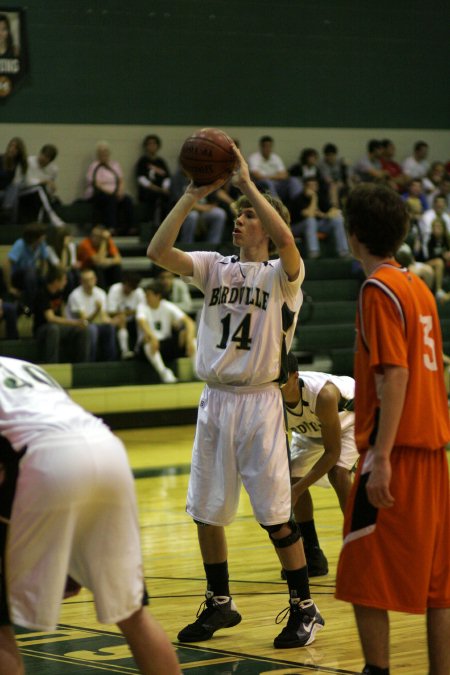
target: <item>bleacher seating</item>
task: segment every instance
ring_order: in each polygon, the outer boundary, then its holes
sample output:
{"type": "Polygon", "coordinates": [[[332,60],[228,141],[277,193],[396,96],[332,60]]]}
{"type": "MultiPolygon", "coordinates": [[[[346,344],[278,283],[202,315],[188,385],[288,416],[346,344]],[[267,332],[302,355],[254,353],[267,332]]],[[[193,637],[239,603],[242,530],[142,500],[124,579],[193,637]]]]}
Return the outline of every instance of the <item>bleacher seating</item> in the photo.
{"type": "MultiPolygon", "coordinates": [[[[67,223],[73,224],[84,230],[89,229],[94,223],[94,212],[92,204],[87,200],[79,199],[69,204],[62,204],[54,208],[60,217],[67,223]]],[[[134,220],[136,224],[144,223],[148,220],[147,215],[147,206],[133,201],[134,220]]]]}
{"type": "MultiPolygon", "coordinates": [[[[353,374],[353,353],[355,334],[354,324],[358,292],[363,276],[357,262],[351,259],[329,258],[305,261],[306,270],[305,281],[303,285],[304,301],[300,314],[293,347],[305,368],[321,369],[322,364],[327,364],[330,371],[336,374],[353,374]]],[[[146,363],[134,360],[114,363],[74,364],[71,372],[70,387],[83,387],[145,385],[159,382],[151,366],[146,363]]],[[[122,254],[124,269],[133,269],[145,277],[151,275],[151,263],[146,256],[146,248],[151,235],[152,225],[144,222],[139,236],[114,238],[122,254]]],[[[0,350],[2,354],[37,361],[37,343],[31,336],[32,320],[23,316],[19,320],[20,340],[0,340],[0,350]]],[[[23,226],[2,226],[0,233],[0,263],[4,258],[11,245],[21,234],[23,226]]],[[[450,354],[450,302],[439,306],[444,342],[444,351],[450,354]]],[[[202,306],[202,295],[196,288],[191,287],[195,312],[202,306]]],[[[79,222],[87,216],[86,203],[76,203],[79,222]]],[[[235,251],[230,242],[218,247],[225,256],[235,251]]],[[[208,245],[197,242],[186,249],[209,249],[208,245]]],[[[327,241],[321,240],[322,251],[326,253],[327,241]]],[[[4,327],[0,323],[0,338],[4,335],[4,327]]],[[[80,232],[76,239],[82,238],[80,232]]]]}
{"type": "MultiPolygon", "coordinates": [[[[306,273],[303,288],[305,299],[301,310],[297,327],[294,350],[300,354],[310,353],[310,362],[320,358],[327,358],[331,361],[330,371],[335,374],[352,375],[354,350],[356,302],[360,285],[363,277],[355,260],[320,259],[306,261],[306,273]]],[[[444,353],[450,353],[450,303],[438,303],[444,347],[444,353]]]]}
{"type": "Polygon", "coordinates": [[[316,362],[326,360],[329,364],[329,371],[335,374],[353,375],[353,347],[355,330],[354,326],[356,307],[356,300],[361,281],[360,269],[355,260],[349,259],[328,258],[328,259],[305,260],[305,280],[303,285],[304,299],[297,326],[293,349],[299,357],[300,367],[305,359],[311,364],[308,368],[321,370],[319,366],[315,366],[316,362]],[[309,360],[305,357],[309,354],[309,360]]]}

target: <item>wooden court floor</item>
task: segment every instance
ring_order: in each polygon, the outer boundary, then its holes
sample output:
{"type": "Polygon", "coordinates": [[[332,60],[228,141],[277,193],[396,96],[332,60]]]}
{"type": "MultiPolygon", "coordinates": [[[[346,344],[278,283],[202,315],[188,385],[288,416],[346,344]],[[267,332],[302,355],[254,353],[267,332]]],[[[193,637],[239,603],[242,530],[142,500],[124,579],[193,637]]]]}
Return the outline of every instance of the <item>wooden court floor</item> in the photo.
{"type": "MultiPolygon", "coordinates": [[[[351,607],[334,599],[335,569],[341,541],[342,517],[333,490],[314,488],[315,517],[322,546],[330,563],[330,575],[311,580],[312,594],[326,621],[326,626],[311,646],[299,649],[275,650],[271,643],[282,627],[275,624],[275,616],[288,605],[286,586],[281,580],[278,561],[266,534],[254,520],[246,493],[242,493],[238,516],[228,530],[230,580],[233,596],[243,618],[240,626],[219,632],[209,641],[189,646],[178,645],[176,636],[181,627],[192,621],[203,598],[205,587],[202,563],[198,551],[195,527],[184,511],[191,448],[194,427],[183,427],[130,430],[117,433],[125,442],[135,474],[139,506],[145,574],[151,599],[150,609],[163,626],[177,649],[183,672],[195,675],[297,675],[310,673],[325,674],[360,674],[363,663],[351,607]]],[[[28,674],[73,675],[98,675],[102,673],[137,673],[126,645],[115,626],[102,626],[96,620],[91,594],[84,589],[79,596],[63,603],[58,630],[51,634],[22,632],[19,639],[28,674]]],[[[392,649],[392,674],[424,675],[428,672],[424,617],[391,614],[392,649]]]]}

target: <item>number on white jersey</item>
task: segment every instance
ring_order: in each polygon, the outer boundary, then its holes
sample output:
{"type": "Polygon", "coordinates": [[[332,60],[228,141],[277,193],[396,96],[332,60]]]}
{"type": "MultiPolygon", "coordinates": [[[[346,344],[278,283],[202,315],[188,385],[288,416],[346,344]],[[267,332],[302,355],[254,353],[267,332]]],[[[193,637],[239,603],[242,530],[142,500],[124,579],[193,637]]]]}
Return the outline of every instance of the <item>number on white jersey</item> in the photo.
{"type": "Polygon", "coordinates": [[[33,381],[37,383],[46,385],[54,389],[62,389],[60,385],[49,375],[41,368],[33,364],[27,363],[21,363],[20,368],[23,372],[23,377],[19,374],[7,368],[4,364],[0,364],[1,371],[3,376],[2,383],[7,389],[16,389],[24,387],[33,388],[33,381]]]}
{"type": "MultiPolygon", "coordinates": [[[[252,341],[250,334],[251,314],[246,314],[243,319],[239,324],[231,337],[231,341],[238,343],[237,349],[244,350],[250,350],[252,341]]],[[[221,321],[223,329],[221,341],[216,346],[221,349],[225,349],[230,338],[231,313],[227,313],[221,321]]]]}

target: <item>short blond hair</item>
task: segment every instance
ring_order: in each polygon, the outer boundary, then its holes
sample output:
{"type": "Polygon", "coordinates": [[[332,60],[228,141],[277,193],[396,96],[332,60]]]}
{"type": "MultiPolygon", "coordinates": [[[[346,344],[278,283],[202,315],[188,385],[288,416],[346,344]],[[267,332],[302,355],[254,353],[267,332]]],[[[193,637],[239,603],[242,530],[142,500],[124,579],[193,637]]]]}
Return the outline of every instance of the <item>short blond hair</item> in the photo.
{"type": "MultiPolygon", "coordinates": [[[[291,219],[290,212],[281,200],[277,197],[275,197],[269,193],[262,193],[262,196],[266,199],[282,218],[287,225],[290,225],[291,219]]],[[[233,212],[236,217],[244,208],[253,208],[253,205],[245,195],[241,195],[231,206],[233,212]]]]}
{"type": "MultiPolygon", "coordinates": [[[[291,218],[289,210],[279,198],[275,197],[269,193],[262,193],[262,195],[271,205],[277,212],[288,226],[290,226],[291,218]]],[[[231,204],[231,208],[234,215],[236,217],[246,208],[253,208],[253,205],[246,195],[241,195],[236,201],[231,204]]],[[[273,241],[269,237],[269,253],[272,254],[276,252],[276,247],[273,241]]]]}

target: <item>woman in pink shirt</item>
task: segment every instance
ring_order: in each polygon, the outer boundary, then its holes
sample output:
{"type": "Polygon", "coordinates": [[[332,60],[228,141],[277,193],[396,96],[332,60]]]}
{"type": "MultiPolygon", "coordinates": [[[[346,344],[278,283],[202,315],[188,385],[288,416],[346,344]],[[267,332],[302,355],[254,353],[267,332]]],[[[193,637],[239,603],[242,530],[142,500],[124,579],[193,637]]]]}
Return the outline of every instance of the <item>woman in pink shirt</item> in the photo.
{"type": "Polygon", "coordinates": [[[96,147],[96,155],[97,159],[90,164],[86,176],[87,187],[84,197],[92,202],[94,209],[94,221],[103,225],[114,234],[133,234],[135,229],[133,204],[129,195],[125,194],[124,187],[123,174],[120,164],[116,161],[111,159],[111,154],[109,144],[101,140],[96,147]]]}

